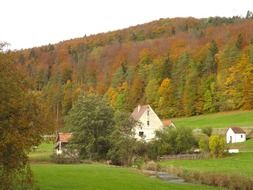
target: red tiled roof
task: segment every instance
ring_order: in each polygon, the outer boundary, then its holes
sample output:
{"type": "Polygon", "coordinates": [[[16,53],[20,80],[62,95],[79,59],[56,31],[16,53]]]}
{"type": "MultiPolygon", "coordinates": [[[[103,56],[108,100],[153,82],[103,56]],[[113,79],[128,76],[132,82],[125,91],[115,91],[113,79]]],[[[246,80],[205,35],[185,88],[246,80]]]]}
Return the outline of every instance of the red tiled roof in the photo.
{"type": "Polygon", "coordinates": [[[141,105],[143,106],[140,105],[138,106],[134,109],[134,110],[131,115],[134,119],[134,120],[138,121],[145,111],[148,109],[149,105],[141,105]]]}
{"type": "Polygon", "coordinates": [[[60,141],[64,143],[68,143],[72,136],[72,133],[58,133],[57,142],[60,141]]]}
{"type": "Polygon", "coordinates": [[[238,127],[231,127],[231,129],[232,129],[234,133],[238,134],[242,133],[246,133],[245,132],[242,128],[238,127]]]}
{"type": "Polygon", "coordinates": [[[172,123],[172,121],[168,119],[166,119],[161,122],[163,122],[163,126],[166,127],[171,125],[172,123]]]}

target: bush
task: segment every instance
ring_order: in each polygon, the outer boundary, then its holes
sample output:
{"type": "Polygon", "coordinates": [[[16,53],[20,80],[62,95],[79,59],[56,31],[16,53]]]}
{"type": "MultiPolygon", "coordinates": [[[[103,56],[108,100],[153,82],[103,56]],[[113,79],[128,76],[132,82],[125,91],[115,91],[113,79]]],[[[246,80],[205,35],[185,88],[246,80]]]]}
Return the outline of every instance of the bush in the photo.
{"type": "Polygon", "coordinates": [[[194,147],[195,147],[197,143],[190,128],[183,127],[179,127],[181,128],[173,129],[167,128],[162,131],[157,131],[156,136],[157,140],[153,143],[154,149],[159,156],[166,154],[176,154],[183,153],[189,151],[194,147]]]}
{"type": "Polygon", "coordinates": [[[156,160],[160,157],[159,156],[166,154],[169,154],[171,151],[171,145],[167,143],[163,143],[162,141],[158,140],[154,141],[152,141],[148,143],[147,154],[148,158],[152,160],[156,160]]]}
{"type": "Polygon", "coordinates": [[[157,163],[153,161],[149,161],[143,165],[142,169],[155,171],[159,171],[160,169],[160,165],[157,163]]]}
{"type": "Polygon", "coordinates": [[[225,147],[226,145],[224,137],[217,135],[212,135],[209,140],[209,147],[211,154],[215,157],[222,157],[224,154],[225,147]]]}
{"type": "Polygon", "coordinates": [[[199,147],[202,153],[203,152],[209,152],[210,151],[209,146],[209,139],[204,137],[201,137],[198,143],[199,147]]]}
{"type": "Polygon", "coordinates": [[[202,133],[206,134],[209,138],[212,134],[213,129],[210,127],[206,127],[202,129],[202,133]]]}
{"type": "Polygon", "coordinates": [[[171,167],[167,169],[169,173],[172,173],[177,175],[183,178],[188,182],[195,183],[199,183],[207,185],[230,189],[233,190],[253,190],[253,181],[250,179],[246,177],[242,176],[231,176],[223,174],[216,173],[204,172],[193,171],[172,167],[171,167]]]}
{"type": "Polygon", "coordinates": [[[138,157],[134,160],[134,164],[133,165],[137,167],[139,169],[141,169],[143,166],[145,162],[145,159],[142,157],[138,157]]]}

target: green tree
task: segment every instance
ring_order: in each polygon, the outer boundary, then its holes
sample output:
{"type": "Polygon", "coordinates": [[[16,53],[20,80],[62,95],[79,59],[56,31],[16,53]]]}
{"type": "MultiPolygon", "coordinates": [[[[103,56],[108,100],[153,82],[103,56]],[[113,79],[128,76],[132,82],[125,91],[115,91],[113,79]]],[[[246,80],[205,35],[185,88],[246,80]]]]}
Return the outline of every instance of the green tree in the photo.
{"type": "Polygon", "coordinates": [[[158,81],[154,79],[153,79],[149,81],[146,87],[145,91],[146,99],[147,103],[151,105],[154,109],[157,108],[158,92],[159,84],[158,86],[158,81]]]}
{"type": "Polygon", "coordinates": [[[73,136],[72,143],[79,151],[80,156],[84,158],[97,159],[105,159],[105,157],[109,148],[109,135],[111,134],[113,125],[113,111],[111,107],[107,105],[107,103],[99,97],[94,95],[80,95],[78,99],[73,106],[69,113],[66,117],[66,128],[72,132],[73,132],[73,136]]]}
{"type": "Polygon", "coordinates": [[[211,43],[209,45],[207,54],[203,63],[202,70],[202,77],[203,81],[202,85],[203,97],[202,96],[203,102],[203,110],[205,113],[209,113],[217,111],[217,87],[216,83],[217,67],[217,61],[215,57],[215,56],[218,52],[218,49],[216,44],[215,41],[211,41],[211,43]]]}
{"type": "Polygon", "coordinates": [[[184,90],[183,99],[184,109],[184,113],[189,116],[191,115],[195,115],[196,113],[196,104],[198,96],[198,85],[197,87],[199,76],[198,69],[198,65],[192,61],[190,61],[187,72],[188,74],[186,77],[185,85],[184,90]]]}
{"type": "Polygon", "coordinates": [[[181,127],[176,129],[167,128],[162,131],[157,131],[156,136],[157,140],[156,140],[158,145],[163,148],[160,150],[160,154],[168,154],[172,153],[176,154],[188,151],[189,150],[196,145],[196,142],[194,137],[193,136],[191,128],[181,127]]]}
{"type": "Polygon", "coordinates": [[[179,58],[174,67],[173,71],[174,71],[172,76],[173,86],[177,86],[176,87],[173,93],[174,93],[173,98],[174,96],[173,102],[174,102],[177,114],[178,115],[184,115],[184,93],[186,79],[187,73],[187,69],[190,61],[190,57],[187,53],[183,53],[179,58]]]}
{"type": "Polygon", "coordinates": [[[178,153],[184,152],[191,149],[194,145],[196,145],[195,139],[194,137],[191,129],[186,127],[181,127],[177,129],[176,146],[175,152],[178,153]]]}
{"type": "Polygon", "coordinates": [[[215,56],[218,52],[218,49],[216,44],[215,41],[211,41],[211,42],[208,49],[207,55],[203,63],[203,67],[202,71],[204,75],[216,74],[217,70],[217,65],[216,61],[215,56]]]}
{"type": "Polygon", "coordinates": [[[137,141],[134,137],[133,128],[136,124],[136,120],[135,122],[130,116],[130,113],[119,111],[117,113],[116,111],[114,118],[115,124],[114,129],[110,137],[111,148],[110,149],[107,155],[110,160],[112,160],[112,163],[118,165],[128,165],[128,166],[132,164],[133,158],[136,153],[136,145],[137,141]]]}
{"type": "Polygon", "coordinates": [[[112,78],[112,85],[110,85],[114,88],[118,87],[119,86],[126,80],[127,76],[127,69],[126,62],[123,62],[113,75],[112,78]]]}
{"type": "Polygon", "coordinates": [[[62,112],[63,116],[66,116],[69,111],[72,107],[73,99],[73,85],[71,81],[69,79],[66,84],[65,83],[64,88],[62,106],[62,112]]]}

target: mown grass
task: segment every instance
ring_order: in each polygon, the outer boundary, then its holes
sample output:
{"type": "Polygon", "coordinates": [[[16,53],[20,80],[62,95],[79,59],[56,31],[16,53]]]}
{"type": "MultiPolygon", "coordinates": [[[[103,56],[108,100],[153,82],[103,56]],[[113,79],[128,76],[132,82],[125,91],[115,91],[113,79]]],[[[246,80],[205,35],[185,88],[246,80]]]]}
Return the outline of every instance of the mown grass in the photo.
{"type": "Polygon", "coordinates": [[[208,127],[217,128],[226,128],[232,126],[253,126],[253,111],[236,111],[234,112],[224,112],[212,114],[203,115],[197,116],[180,118],[176,118],[172,119],[176,126],[179,127],[185,126],[183,127],[200,128],[208,127]]]}
{"type": "Polygon", "coordinates": [[[192,190],[199,189],[197,190],[205,189],[209,190],[218,188],[215,188],[201,185],[189,184],[173,184],[143,175],[136,170],[103,165],[99,164],[89,164],[67,165],[45,164],[33,164],[32,166],[35,176],[38,185],[41,190],[59,190],[57,189],[66,190],[130,190],[166,190],[170,189],[177,190],[192,190]]]}
{"type": "Polygon", "coordinates": [[[223,173],[229,175],[239,175],[249,177],[253,180],[253,163],[252,165],[253,157],[253,153],[241,153],[239,154],[233,155],[225,158],[217,159],[211,159],[189,160],[175,160],[161,161],[160,164],[164,167],[174,166],[174,167],[186,169],[190,170],[208,172],[219,173],[223,173]]]}
{"type": "Polygon", "coordinates": [[[253,152],[253,139],[248,139],[248,140],[244,142],[238,143],[229,144],[229,148],[235,149],[239,149],[241,153],[242,152],[253,152]]]}
{"type": "Polygon", "coordinates": [[[29,153],[29,159],[32,161],[39,161],[37,162],[42,161],[40,162],[45,161],[49,161],[50,159],[50,157],[53,153],[54,144],[52,142],[50,143],[51,142],[45,143],[45,142],[41,144],[35,149],[35,150],[29,153]]]}

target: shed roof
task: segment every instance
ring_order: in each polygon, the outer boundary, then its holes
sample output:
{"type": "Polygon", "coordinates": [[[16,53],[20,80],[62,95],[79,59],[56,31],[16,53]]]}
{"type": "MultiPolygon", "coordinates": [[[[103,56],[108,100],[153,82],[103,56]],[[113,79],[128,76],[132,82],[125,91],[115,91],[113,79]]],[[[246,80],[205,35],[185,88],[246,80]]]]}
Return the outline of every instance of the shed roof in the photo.
{"type": "Polygon", "coordinates": [[[58,133],[57,140],[57,142],[60,141],[64,143],[68,143],[72,137],[72,133],[58,133]]]}
{"type": "Polygon", "coordinates": [[[245,132],[242,128],[238,127],[231,127],[232,131],[236,134],[239,134],[244,133],[245,135],[245,132]]]}

